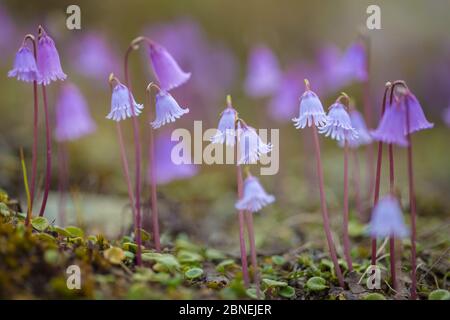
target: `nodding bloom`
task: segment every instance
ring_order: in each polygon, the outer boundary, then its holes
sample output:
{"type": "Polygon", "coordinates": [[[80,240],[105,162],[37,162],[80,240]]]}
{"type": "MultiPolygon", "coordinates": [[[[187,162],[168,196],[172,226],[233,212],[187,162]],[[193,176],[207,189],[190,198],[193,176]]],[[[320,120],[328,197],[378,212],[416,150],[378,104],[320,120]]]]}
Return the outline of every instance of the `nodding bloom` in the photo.
{"type": "Polygon", "coordinates": [[[270,95],[278,88],[281,75],[277,59],[273,52],[268,47],[260,46],[253,49],[249,58],[247,76],[245,83],[245,90],[248,95],[254,97],[261,97],[270,95]]]}
{"type": "Polygon", "coordinates": [[[255,129],[244,124],[241,129],[240,125],[238,128],[238,134],[239,150],[240,158],[237,165],[244,164],[253,164],[257,162],[262,154],[268,154],[272,149],[272,144],[268,143],[269,144],[264,143],[257,133],[255,129]]]}
{"type": "MultiPolygon", "coordinates": [[[[364,119],[361,113],[352,107],[349,112],[352,127],[357,131],[358,135],[359,136],[355,139],[347,141],[350,148],[356,148],[362,145],[366,145],[372,143],[373,139],[367,127],[364,119]]],[[[339,144],[343,147],[343,142],[339,144]]]]}
{"type": "Polygon", "coordinates": [[[60,80],[64,80],[68,77],[63,71],[61,65],[59,55],[54,42],[52,38],[48,36],[44,29],[40,27],[40,33],[38,43],[38,55],[37,63],[40,74],[40,84],[47,85],[54,81],[60,80]]]}
{"type": "Polygon", "coordinates": [[[383,142],[387,144],[395,144],[404,147],[408,145],[407,139],[405,137],[405,129],[406,121],[405,108],[404,104],[400,104],[396,99],[392,106],[387,105],[383,116],[377,128],[372,132],[372,136],[375,140],[383,142]]]}
{"type": "Polygon", "coordinates": [[[237,119],[237,111],[233,107],[229,106],[222,112],[219,122],[218,127],[218,132],[211,138],[211,142],[221,144],[226,143],[226,145],[233,146],[235,145],[235,139],[236,133],[235,126],[235,122],[237,119]]]}
{"type": "Polygon", "coordinates": [[[357,131],[352,127],[350,117],[345,109],[345,107],[341,102],[336,102],[330,106],[328,115],[327,116],[325,124],[319,128],[319,132],[338,141],[349,141],[357,139],[358,135],[357,131]]]}
{"type": "Polygon", "coordinates": [[[57,141],[64,141],[75,140],[83,136],[90,134],[96,130],[96,125],[91,117],[87,103],[78,88],[74,84],[63,84],[56,106],[56,120],[55,137],[57,141]]]}
{"type": "Polygon", "coordinates": [[[111,112],[105,117],[118,122],[119,121],[124,120],[133,116],[133,112],[132,108],[134,108],[134,115],[137,116],[140,114],[144,105],[136,103],[136,102],[132,94],[126,86],[121,83],[117,83],[113,89],[111,101],[111,112]],[[130,94],[131,96],[132,106],[130,106],[130,94]]]}
{"type": "Polygon", "coordinates": [[[13,69],[8,72],[8,77],[15,77],[21,81],[28,82],[39,81],[40,77],[40,74],[38,70],[35,58],[31,50],[27,46],[22,46],[16,54],[13,69]]]}
{"type": "Polygon", "coordinates": [[[191,77],[191,73],[187,73],[182,70],[174,59],[166,49],[162,46],[156,43],[152,42],[149,46],[149,53],[152,65],[157,79],[158,79],[159,85],[163,90],[168,91],[181,85],[187,81],[191,77]]]}
{"type": "MultiPolygon", "coordinates": [[[[399,99],[400,104],[404,105],[403,109],[406,113],[406,107],[409,107],[409,133],[413,133],[419,131],[431,128],[435,125],[427,121],[424,114],[423,110],[419,102],[415,96],[407,89],[406,93],[402,94],[399,99]]],[[[405,123],[404,128],[404,134],[407,135],[407,128],[405,123]]]]}
{"type": "Polygon", "coordinates": [[[450,106],[448,106],[448,107],[444,109],[443,116],[444,123],[449,127],[450,127],[450,106]]]}
{"type": "Polygon", "coordinates": [[[264,207],[274,202],[275,201],[275,197],[266,193],[259,181],[256,177],[250,176],[246,178],[244,184],[243,193],[243,197],[237,201],[235,205],[236,209],[241,210],[246,210],[252,212],[256,212],[260,210],[264,207]]]}
{"type": "Polygon", "coordinates": [[[176,100],[172,96],[172,95],[165,91],[161,90],[156,94],[156,118],[151,124],[154,129],[160,128],[162,126],[168,123],[173,122],[184,114],[187,114],[189,111],[188,107],[184,109],[180,107],[176,100]]]}
{"type": "Polygon", "coordinates": [[[373,210],[372,216],[369,227],[369,232],[372,237],[379,238],[383,238],[391,236],[398,238],[404,238],[408,236],[408,230],[404,222],[402,213],[400,205],[398,200],[392,195],[388,195],[381,199],[377,204],[373,210]]]}
{"type": "Polygon", "coordinates": [[[366,81],[368,77],[367,70],[367,59],[366,52],[363,41],[356,41],[349,46],[343,56],[340,65],[341,72],[345,75],[350,79],[358,81],[366,81]]]}
{"type": "Polygon", "coordinates": [[[314,124],[316,126],[322,126],[326,124],[326,115],[324,111],[323,106],[316,93],[310,90],[309,83],[306,79],[306,89],[300,98],[299,117],[292,119],[294,126],[298,129],[303,129],[307,126],[310,127],[314,124]]]}

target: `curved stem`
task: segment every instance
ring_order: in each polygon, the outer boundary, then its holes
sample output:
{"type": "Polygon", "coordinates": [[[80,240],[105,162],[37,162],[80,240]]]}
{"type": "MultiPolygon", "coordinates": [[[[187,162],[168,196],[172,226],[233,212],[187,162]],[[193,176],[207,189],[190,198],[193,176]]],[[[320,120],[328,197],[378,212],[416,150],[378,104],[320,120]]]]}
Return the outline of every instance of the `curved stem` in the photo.
{"type": "MultiPolygon", "coordinates": [[[[116,122],[116,127],[118,136],[120,151],[122,167],[125,178],[127,184],[127,188],[130,205],[134,219],[135,229],[135,234],[139,233],[140,235],[140,230],[137,230],[137,218],[136,209],[134,205],[135,201],[134,200],[133,191],[129,171],[129,167],[125,149],[121,127],[120,122],[116,122]]],[[[141,247],[140,242],[137,247],[137,253],[136,257],[138,265],[141,265],[141,247]]]]}
{"type": "Polygon", "coordinates": [[[39,216],[43,216],[45,211],[47,201],[50,187],[52,159],[51,132],[48,107],[47,100],[46,89],[45,85],[42,85],[43,102],[44,108],[45,123],[46,131],[45,136],[46,134],[46,165],[45,186],[44,193],[40,211],[39,216]]]}
{"type": "Polygon", "coordinates": [[[348,231],[349,211],[349,207],[348,200],[349,202],[348,181],[348,155],[349,151],[348,144],[347,140],[345,140],[344,145],[344,203],[343,226],[343,237],[344,253],[347,263],[349,271],[353,270],[351,255],[350,250],[350,240],[348,231]]]}
{"type": "Polygon", "coordinates": [[[125,84],[128,88],[129,92],[129,101],[131,108],[134,139],[135,149],[135,191],[136,220],[136,227],[138,231],[136,234],[136,240],[139,247],[141,244],[141,215],[140,204],[141,182],[141,146],[139,130],[138,120],[137,120],[135,108],[132,97],[132,89],[130,80],[129,73],[128,63],[129,55],[134,48],[130,45],[127,50],[125,55],[124,62],[124,70],[125,84]]]}
{"type": "Polygon", "coordinates": [[[411,215],[411,279],[410,298],[416,301],[417,297],[417,293],[416,288],[417,284],[416,273],[416,204],[414,184],[413,170],[412,153],[412,141],[410,131],[410,113],[408,99],[405,99],[406,107],[406,124],[407,134],[408,148],[407,152],[408,164],[409,194],[410,205],[411,215]]]}
{"type": "MultiPolygon", "coordinates": [[[[154,140],[154,130],[150,125],[149,138],[149,156],[150,178],[151,206],[151,210],[153,233],[155,249],[159,252],[161,249],[160,240],[159,221],[157,199],[157,192],[155,159],[154,140]]],[[[153,100],[151,91],[152,83],[147,88],[146,93],[149,105],[149,109],[148,113],[150,121],[150,123],[153,119],[153,113],[152,102],[153,100]]],[[[159,88],[155,85],[157,89],[159,88]]]]}
{"type": "Polygon", "coordinates": [[[321,160],[319,140],[316,126],[313,125],[313,132],[314,142],[316,157],[317,171],[319,182],[319,187],[321,203],[322,215],[324,226],[326,236],[329,250],[340,286],[343,287],[345,286],[344,280],[338,261],[335,246],[330,227],[329,217],[328,215],[325,194],[324,189],[324,185],[323,172],[321,160]]]}

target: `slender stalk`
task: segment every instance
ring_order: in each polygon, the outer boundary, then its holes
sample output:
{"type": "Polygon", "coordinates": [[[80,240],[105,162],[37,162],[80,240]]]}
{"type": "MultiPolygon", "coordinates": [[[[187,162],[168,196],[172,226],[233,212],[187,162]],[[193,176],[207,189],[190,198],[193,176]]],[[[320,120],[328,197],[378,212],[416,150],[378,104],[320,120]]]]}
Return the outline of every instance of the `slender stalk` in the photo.
{"type": "Polygon", "coordinates": [[[352,178],[353,176],[354,193],[357,210],[359,219],[362,222],[366,222],[366,218],[364,214],[363,204],[362,204],[360,192],[360,170],[358,154],[356,150],[352,148],[353,162],[353,173],[352,178]]]}
{"type": "MultiPolygon", "coordinates": [[[[382,157],[383,149],[383,145],[382,141],[378,141],[378,150],[376,170],[375,188],[374,193],[374,199],[373,206],[375,207],[378,202],[379,198],[380,187],[381,173],[382,157]]],[[[371,265],[376,265],[377,245],[377,241],[374,236],[371,241],[371,265]]],[[[386,108],[387,95],[391,86],[391,82],[386,83],[382,103],[381,117],[383,116],[386,108]]]]}
{"type": "Polygon", "coordinates": [[[134,198],[132,186],[129,171],[129,166],[126,154],[121,126],[119,122],[117,122],[116,126],[119,142],[120,151],[122,166],[123,171],[127,185],[128,196],[129,198],[130,204],[134,218],[135,234],[139,234],[139,236],[136,236],[137,246],[137,255],[136,253],[137,264],[140,265],[142,264],[141,257],[141,243],[140,230],[138,227],[138,218],[136,210],[134,203],[135,203],[134,198]]]}
{"type": "Polygon", "coordinates": [[[338,262],[335,245],[333,239],[331,231],[325,196],[324,187],[323,171],[322,167],[319,141],[317,129],[313,124],[313,134],[315,151],[316,157],[317,171],[319,182],[319,187],[321,204],[322,214],[324,224],[324,228],[330,253],[334,266],[339,283],[342,288],[345,285],[343,276],[338,262]]]}
{"type": "Polygon", "coordinates": [[[349,149],[347,140],[345,140],[344,145],[344,203],[343,226],[343,237],[344,253],[348,267],[349,271],[353,271],[353,268],[350,250],[350,240],[348,231],[349,213],[349,205],[348,200],[349,202],[348,172],[348,159],[349,149]]]}
{"type": "Polygon", "coordinates": [[[30,225],[31,217],[32,213],[31,208],[31,196],[29,190],[27,174],[27,170],[26,168],[24,156],[22,147],[21,149],[20,147],[20,157],[23,175],[23,179],[27,198],[27,206],[28,206],[27,210],[27,214],[25,222],[25,225],[28,226],[30,225]]]}
{"type": "Polygon", "coordinates": [[[257,257],[255,241],[254,232],[253,215],[251,212],[247,211],[246,210],[245,215],[250,245],[251,262],[253,270],[253,280],[255,285],[257,298],[259,299],[261,294],[260,291],[259,277],[259,273],[257,261],[257,257]]]}
{"type": "MultiPolygon", "coordinates": [[[[238,211],[239,231],[240,248],[241,258],[242,270],[244,283],[247,288],[250,282],[249,277],[248,267],[247,254],[245,239],[245,228],[244,213],[243,209],[238,211]]],[[[242,169],[239,164],[237,167],[237,189],[238,197],[240,200],[243,196],[243,182],[242,169]]]]}
{"type": "Polygon", "coordinates": [[[416,272],[416,204],[414,183],[413,170],[412,147],[412,141],[410,131],[410,115],[409,104],[407,99],[405,99],[406,103],[406,124],[407,134],[408,148],[407,152],[408,164],[409,194],[410,207],[411,213],[411,278],[410,299],[415,300],[417,299],[417,293],[416,289],[417,285],[416,272]]]}
{"type": "Polygon", "coordinates": [[[45,85],[42,85],[43,102],[44,110],[45,121],[46,133],[45,131],[46,139],[46,166],[45,185],[42,203],[41,206],[39,216],[43,216],[44,214],[48,198],[51,180],[52,155],[51,135],[51,131],[49,117],[48,105],[47,100],[46,89],[45,85]]]}
{"type": "Polygon", "coordinates": [[[133,50],[133,46],[130,45],[127,50],[125,55],[124,62],[124,70],[125,84],[128,88],[129,92],[129,101],[131,108],[134,140],[135,150],[135,192],[136,220],[138,232],[137,231],[136,236],[137,242],[141,242],[141,228],[142,230],[141,221],[140,199],[141,187],[141,146],[139,128],[138,120],[137,120],[135,108],[132,97],[132,89],[129,74],[128,62],[129,56],[132,50],[133,50]]]}
{"type": "MultiPolygon", "coordinates": [[[[396,264],[395,253],[395,239],[394,235],[391,235],[390,238],[390,243],[389,241],[390,247],[389,251],[390,253],[390,264],[391,278],[392,286],[394,290],[397,290],[396,264]]],[[[391,195],[393,195],[395,191],[395,181],[394,164],[393,145],[389,143],[389,163],[390,191],[391,195]]]]}
{"type": "MultiPolygon", "coordinates": [[[[154,129],[150,127],[149,136],[149,156],[150,178],[151,207],[152,224],[155,249],[159,252],[161,249],[160,239],[159,222],[158,210],[157,199],[157,192],[155,160],[154,139],[154,129]]],[[[149,84],[146,91],[149,107],[148,116],[149,114],[149,121],[153,121],[153,110],[152,103],[154,100],[152,96],[151,90],[152,84],[149,84]]]]}
{"type": "Polygon", "coordinates": [[[59,215],[59,220],[62,227],[66,224],[66,196],[68,189],[68,160],[67,145],[62,141],[58,146],[58,163],[59,175],[58,173],[59,182],[58,186],[59,190],[59,211],[58,209],[59,215]]]}

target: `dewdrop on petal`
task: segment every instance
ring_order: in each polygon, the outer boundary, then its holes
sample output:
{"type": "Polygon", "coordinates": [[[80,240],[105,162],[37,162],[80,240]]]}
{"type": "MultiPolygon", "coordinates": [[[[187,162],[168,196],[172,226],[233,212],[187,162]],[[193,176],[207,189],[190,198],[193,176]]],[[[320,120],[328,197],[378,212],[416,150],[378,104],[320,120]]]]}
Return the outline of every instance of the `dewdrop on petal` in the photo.
{"type": "Polygon", "coordinates": [[[190,109],[186,108],[184,109],[180,107],[176,100],[166,91],[160,90],[156,95],[156,118],[151,124],[154,129],[160,128],[162,126],[166,124],[174,121],[179,118],[183,115],[188,113],[190,109]]]}
{"type": "Polygon", "coordinates": [[[381,199],[377,204],[373,210],[372,216],[369,227],[369,232],[372,237],[377,238],[383,238],[393,236],[397,238],[404,238],[408,236],[409,232],[403,220],[403,216],[399,202],[394,196],[388,195],[381,199]]]}
{"type": "Polygon", "coordinates": [[[245,210],[253,213],[259,211],[264,207],[274,202],[276,198],[272,195],[267,194],[256,177],[250,176],[246,178],[244,184],[243,193],[243,197],[237,201],[235,207],[239,210],[245,210]]]}
{"type": "Polygon", "coordinates": [[[237,111],[232,107],[231,102],[231,97],[227,95],[227,106],[221,115],[218,126],[218,132],[211,138],[211,142],[214,143],[223,144],[224,142],[229,146],[235,146],[236,132],[235,128],[237,117],[237,111]]]}
{"type": "Polygon", "coordinates": [[[323,106],[316,93],[310,90],[310,86],[309,81],[305,78],[305,83],[306,89],[300,98],[299,117],[292,119],[294,126],[298,129],[303,129],[307,126],[310,127],[314,124],[316,126],[321,126],[325,125],[326,121],[326,115],[324,111],[323,106]]]}

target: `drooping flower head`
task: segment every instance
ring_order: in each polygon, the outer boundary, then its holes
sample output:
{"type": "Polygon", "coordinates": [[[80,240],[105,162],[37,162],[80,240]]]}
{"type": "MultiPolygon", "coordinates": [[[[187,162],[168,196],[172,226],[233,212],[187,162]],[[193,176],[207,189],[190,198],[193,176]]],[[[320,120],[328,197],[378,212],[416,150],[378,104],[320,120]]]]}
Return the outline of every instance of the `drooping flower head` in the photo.
{"type": "Polygon", "coordinates": [[[272,143],[265,144],[258,134],[255,129],[245,124],[245,123],[241,125],[242,120],[238,118],[238,140],[239,146],[238,155],[240,155],[238,162],[238,165],[245,164],[255,164],[259,159],[261,155],[269,153],[272,149],[272,143]]]}
{"type": "Polygon", "coordinates": [[[110,83],[115,83],[112,92],[111,105],[111,109],[110,113],[105,117],[112,120],[117,121],[124,120],[133,116],[138,116],[141,112],[144,105],[136,103],[136,102],[132,94],[127,87],[111,74],[110,79],[110,83]],[[132,103],[130,106],[130,99],[132,103]],[[130,98],[131,94],[131,100],[130,98]]]}
{"type": "Polygon", "coordinates": [[[405,125],[406,123],[405,108],[404,104],[400,104],[397,98],[395,98],[392,105],[387,104],[386,109],[377,128],[372,132],[372,136],[375,140],[383,142],[387,144],[395,144],[404,147],[408,145],[407,140],[405,136],[405,125]]]}
{"type": "MultiPolygon", "coordinates": [[[[352,107],[349,112],[352,127],[357,131],[358,135],[357,139],[349,140],[348,143],[349,147],[354,148],[358,148],[359,146],[366,145],[372,143],[372,137],[367,127],[364,119],[362,115],[359,111],[352,107]]],[[[342,147],[343,145],[341,142],[340,144],[342,147]]]]}
{"type": "MultiPolygon", "coordinates": [[[[199,170],[199,166],[191,163],[175,163],[172,158],[172,153],[176,145],[183,143],[183,147],[187,148],[186,142],[172,141],[170,133],[162,131],[164,132],[158,134],[155,140],[155,150],[154,171],[157,184],[166,184],[178,180],[187,179],[198,174],[199,170]]],[[[147,175],[150,180],[151,169],[149,165],[147,175]]]]}
{"type": "Polygon", "coordinates": [[[369,232],[372,237],[381,238],[392,236],[399,238],[404,238],[408,236],[408,230],[404,222],[402,213],[399,202],[394,196],[388,195],[381,199],[377,204],[373,210],[372,216],[369,227],[369,232]]]}
{"type": "MultiPolygon", "coordinates": [[[[423,130],[433,128],[434,124],[429,122],[425,117],[423,110],[419,102],[415,96],[410,90],[406,88],[405,90],[401,90],[399,101],[404,107],[402,108],[406,113],[406,108],[409,108],[409,133],[412,133],[423,130]]],[[[404,133],[406,136],[408,132],[407,127],[405,124],[404,129],[404,133]]]]}
{"type": "Polygon", "coordinates": [[[227,99],[227,106],[221,115],[218,126],[218,132],[211,138],[211,142],[221,144],[226,143],[226,145],[233,146],[235,145],[235,141],[236,133],[235,125],[237,118],[237,112],[232,106],[231,102],[231,98],[228,94],[227,99]]]}
{"type": "Polygon", "coordinates": [[[367,57],[366,50],[364,44],[362,40],[358,40],[351,44],[347,49],[342,58],[340,65],[341,72],[349,78],[349,79],[359,81],[366,81],[368,77],[367,70],[367,57]]]}
{"type": "Polygon", "coordinates": [[[40,73],[39,73],[34,55],[30,49],[27,46],[23,45],[16,54],[13,69],[8,72],[8,77],[16,77],[20,81],[28,82],[39,81],[40,77],[40,73]]]}
{"type": "Polygon", "coordinates": [[[87,102],[77,87],[74,84],[69,83],[62,85],[60,94],[56,104],[56,120],[55,137],[57,141],[66,141],[75,140],[84,136],[90,134],[96,130],[96,126],[90,114],[87,102]]]}
{"type": "Polygon", "coordinates": [[[151,124],[154,129],[160,128],[160,127],[165,125],[165,124],[173,122],[180,117],[185,114],[190,113],[188,108],[183,109],[173,97],[171,94],[164,90],[160,90],[156,95],[156,101],[155,105],[156,109],[156,118],[151,124]]]}
{"type": "Polygon", "coordinates": [[[243,197],[237,201],[235,205],[236,209],[241,210],[245,210],[251,212],[256,212],[260,210],[264,207],[274,202],[275,201],[275,197],[266,193],[259,181],[256,177],[250,175],[246,179],[244,183],[243,193],[243,197]]]}
{"type": "Polygon", "coordinates": [[[311,92],[309,81],[305,79],[306,90],[302,95],[300,99],[299,117],[293,119],[294,125],[297,129],[303,129],[307,126],[310,127],[314,124],[316,126],[323,126],[326,122],[326,115],[324,111],[323,106],[317,95],[312,91],[311,92]]]}
{"type": "Polygon", "coordinates": [[[43,28],[39,27],[38,54],[37,65],[41,76],[40,79],[40,83],[44,85],[48,85],[53,81],[61,80],[65,80],[67,76],[63,71],[61,65],[59,55],[54,43],[53,39],[49,36],[47,34],[43,28]]]}
{"type": "Polygon", "coordinates": [[[330,137],[338,141],[350,141],[355,139],[359,136],[356,131],[352,126],[350,117],[346,111],[346,107],[340,100],[341,97],[345,97],[348,103],[348,96],[343,93],[334,104],[330,106],[328,114],[326,118],[325,124],[319,128],[319,133],[325,134],[326,137],[330,137]]]}
{"type": "Polygon", "coordinates": [[[271,49],[265,46],[258,46],[252,50],[249,58],[247,76],[245,83],[245,90],[248,95],[254,97],[261,97],[270,95],[278,88],[281,75],[277,59],[271,49]]]}
{"type": "Polygon", "coordinates": [[[162,46],[152,41],[149,45],[149,53],[153,69],[162,90],[168,91],[181,85],[187,81],[190,78],[191,74],[183,71],[178,64],[166,49],[162,46]]]}

